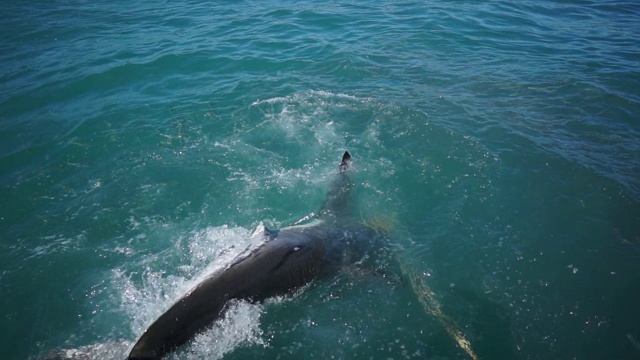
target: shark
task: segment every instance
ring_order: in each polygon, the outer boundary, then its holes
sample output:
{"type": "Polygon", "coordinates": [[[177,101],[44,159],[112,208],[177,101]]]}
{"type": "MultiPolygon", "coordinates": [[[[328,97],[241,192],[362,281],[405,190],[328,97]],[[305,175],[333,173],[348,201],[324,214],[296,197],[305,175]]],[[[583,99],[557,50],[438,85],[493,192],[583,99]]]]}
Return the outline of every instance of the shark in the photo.
{"type": "Polygon", "coordinates": [[[208,276],[180,298],[145,330],[134,345],[128,356],[128,360],[151,359],[160,359],[185,344],[225,315],[229,302],[233,300],[260,302],[273,297],[290,295],[315,280],[339,271],[346,265],[361,261],[376,246],[377,232],[354,218],[350,210],[350,195],[353,184],[350,174],[352,170],[352,159],[349,152],[345,151],[339,163],[337,171],[328,188],[326,198],[319,210],[308,223],[275,230],[262,230],[263,241],[260,245],[235,259],[230,265],[208,276]]]}

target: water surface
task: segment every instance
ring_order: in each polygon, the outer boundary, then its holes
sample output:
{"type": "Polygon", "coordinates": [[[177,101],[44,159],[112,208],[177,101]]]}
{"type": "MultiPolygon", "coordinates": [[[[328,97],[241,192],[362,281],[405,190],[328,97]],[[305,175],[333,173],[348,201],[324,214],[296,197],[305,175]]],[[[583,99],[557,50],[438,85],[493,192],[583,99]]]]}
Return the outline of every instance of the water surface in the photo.
{"type": "Polygon", "coordinates": [[[121,358],[145,328],[203,275],[226,264],[254,242],[249,234],[261,222],[275,228],[290,225],[319,208],[342,151],[349,150],[354,158],[355,201],[362,219],[393,225],[389,241],[404,269],[405,281],[351,273],[313,285],[293,297],[256,305],[236,303],[228,316],[174,358],[392,358],[469,359],[440,321],[420,303],[425,297],[405,276],[419,276],[480,359],[632,359],[640,356],[640,93],[640,5],[623,1],[525,1],[331,2],[289,1],[212,3],[194,0],[174,2],[94,2],[34,1],[7,3],[0,11],[0,277],[0,351],[6,359],[23,359],[55,349],[80,349],[95,358],[121,358]]]}

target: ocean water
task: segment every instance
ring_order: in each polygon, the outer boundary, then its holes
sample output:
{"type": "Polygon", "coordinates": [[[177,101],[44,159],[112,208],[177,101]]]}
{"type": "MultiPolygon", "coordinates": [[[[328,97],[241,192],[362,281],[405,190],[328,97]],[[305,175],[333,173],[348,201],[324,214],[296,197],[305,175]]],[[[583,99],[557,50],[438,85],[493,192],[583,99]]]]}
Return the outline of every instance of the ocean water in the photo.
{"type": "Polygon", "coordinates": [[[61,350],[71,358],[122,359],[146,326],[207,273],[229,264],[237,255],[257,244],[251,233],[261,223],[274,228],[290,225],[319,209],[342,152],[349,149],[354,159],[354,202],[363,220],[384,227],[400,268],[390,279],[360,270],[315,282],[295,295],[261,304],[234,303],[228,316],[169,358],[182,359],[638,359],[640,350],[640,4],[633,1],[595,0],[553,1],[271,1],[261,2],[151,1],[30,1],[6,2],[0,10],[0,354],[3,359],[37,358],[61,350]]]}

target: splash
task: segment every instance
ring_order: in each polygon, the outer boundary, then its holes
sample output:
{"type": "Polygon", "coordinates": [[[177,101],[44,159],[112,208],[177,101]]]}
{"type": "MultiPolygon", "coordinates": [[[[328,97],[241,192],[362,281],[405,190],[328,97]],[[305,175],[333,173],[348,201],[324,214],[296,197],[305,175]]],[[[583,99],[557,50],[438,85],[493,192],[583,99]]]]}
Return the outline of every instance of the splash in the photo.
{"type": "Polygon", "coordinates": [[[243,345],[265,345],[264,341],[261,337],[263,333],[259,326],[259,322],[263,307],[257,304],[252,304],[242,301],[233,301],[228,305],[229,309],[224,318],[217,322],[208,330],[196,336],[185,352],[184,359],[220,359],[226,354],[243,345]]]}
{"type": "MultiPolygon", "coordinates": [[[[178,299],[202,280],[231,263],[236,258],[261,243],[262,239],[257,230],[252,234],[249,230],[238,227],[223,226],[213,227],[193,232],[187,239],[187,261],[183,264],[167,264],[165,269],[155,270],[150,266],[146,267],[139,281],[133,273],[126,273],[122,268],[113,271],[112,282],[119,285],[121,307],[131,320],[131,331],[134,337],[138,336],[161,314],[178,299]]],[[[177,355],[179,359],[216,359],[244,344],[262,344],[259,322],[262,305],[239,302],[232,304],[226,317],[198,336],[193,342],[177,355]]],[[[162,261],[156,258],[151,261],[162,261]]],[[[181,250],[173,249],[176,253],[181,250]]],[[[175,246],[180,247],[178,241],[175,246]]]]}

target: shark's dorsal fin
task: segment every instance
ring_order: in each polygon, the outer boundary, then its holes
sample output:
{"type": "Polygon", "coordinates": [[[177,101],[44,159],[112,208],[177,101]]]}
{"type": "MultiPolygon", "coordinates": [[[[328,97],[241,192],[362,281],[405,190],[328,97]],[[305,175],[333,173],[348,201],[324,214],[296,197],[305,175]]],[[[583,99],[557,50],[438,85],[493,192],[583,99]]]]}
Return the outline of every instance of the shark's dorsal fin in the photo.
{"type": "Polygon", "coordinates": [[[277,236],[279,230],[273,230],[266,227],[262,221],[257,225],[257,226],[255,230],[253,231],[252,236],[263,236],[270,240],[277,236]]]}
{"type": "Polygon", "coordinates": [[[263,222],[261,220],[260,222],[253,231],[251,236],[256,236],[265,234],[266,228],[263,222]]]}

